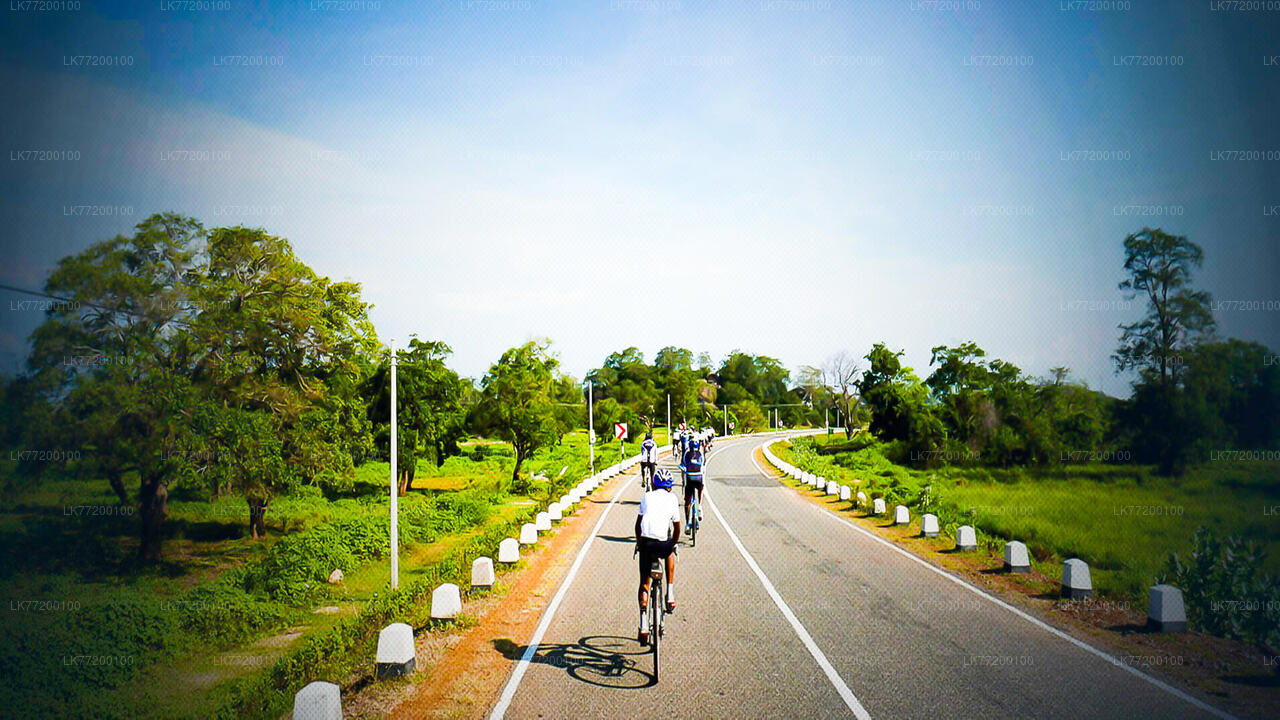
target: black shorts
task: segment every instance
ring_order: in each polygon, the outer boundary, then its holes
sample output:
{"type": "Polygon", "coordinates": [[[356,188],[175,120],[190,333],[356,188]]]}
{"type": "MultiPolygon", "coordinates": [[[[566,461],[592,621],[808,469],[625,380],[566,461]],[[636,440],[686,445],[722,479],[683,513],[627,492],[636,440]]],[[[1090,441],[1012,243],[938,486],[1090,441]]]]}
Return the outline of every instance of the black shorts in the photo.
{"type": "Polygon", "coordinates": [[[658,541],[642,537],[640,541],[639,564],[639,578],[642,585],[648,576],[652,563],[656,560],[665,560],[675,550],[676,544],[674,540],[658,541]]]}
{"type": "Polygon", "coordinates": [[[686,494],[687,495],[692,492],[703,489],[705,477],[694,478],[690,476],[686,476],[684,481],[686,494]]]}

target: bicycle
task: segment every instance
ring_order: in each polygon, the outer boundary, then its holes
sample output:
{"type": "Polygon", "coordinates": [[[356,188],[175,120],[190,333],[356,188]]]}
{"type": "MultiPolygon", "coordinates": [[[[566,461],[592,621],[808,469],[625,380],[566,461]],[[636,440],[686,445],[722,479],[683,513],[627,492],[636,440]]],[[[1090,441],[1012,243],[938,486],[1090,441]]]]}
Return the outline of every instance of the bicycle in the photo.
{"type": "Polygon", "coordinates": [[[660,640],[665,630],[665,617],[668,613],[665,594],[665,560],[661,558],[654,558],[650,568],[650,583],[648,599],[649,630],[648,637],[648,644],[653,654],[654,666],[653,676],[656,685],[659,675],[659,654],[660,640]]]}
{"type": "Polygon", "coordinates": [[[688,530],[690,541],[690,547],[696,546],[696,536],[700,525],[699,504],[697,491],[696,490],[689,494],[689,500],[687,504],[687,514],[688,516],[686,524],[688,530]]]}
{"type": "Polygon", "coordinates": [[[655,559],[650,570],[650,583],[648,609],[649,613],[649,643],[653,653],[654,671],[654,682],[658,682],[659,674],[660,641],[665,629],[665,618],[667,611],[665,592],[665,561],[661,559],[655,559]]]}
{"type": "Polygon", "coordinates": [[[657,463],[647,463],[641,462],[641,475],[642,489],[646,492],[652,489],[652,483],[657,467],[657,463]]]}

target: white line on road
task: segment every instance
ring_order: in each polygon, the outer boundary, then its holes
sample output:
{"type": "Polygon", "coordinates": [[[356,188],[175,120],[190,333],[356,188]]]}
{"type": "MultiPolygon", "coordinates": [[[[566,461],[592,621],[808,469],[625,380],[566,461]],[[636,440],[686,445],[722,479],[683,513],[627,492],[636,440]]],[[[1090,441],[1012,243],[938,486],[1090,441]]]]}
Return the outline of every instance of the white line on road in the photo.
{"type": "Polygon", "coordinates": [[[825,674],[852,713],[860,720],[870,720],[869,714],[854,695],[808,632],[746,549],[720,512],[711,497],[707,496],[706,503],[711,509],[731,540],[770,596],[825,674]]]}
{"type": "MultiPolygon", "coordinates": [[[[1180,690],[1123,662],[1109,654],[1057,629],[956,576],[937,567],[841,516],[812,505],[819,514],[829,517],[850,527],[862,534],[947,579],[996,604],[1048,632],[1084,650],[1117,666],[1202,710],[1225,720],[1238,720],[1235,716],[1212,706],[1180,690]]],[[[770,440],[756,448],[761,450],[774,440],[770,440]]]]}
{"type": "Polygon", "coordinates": [[[490,720],[501,720],[510,704],[529,665],[534,657],[555,613],[567,592],[584,560],[589,549],[613,506],[623,494],[628,484],[626,483],[617,489],[580,550],[564,581],[545,612],[534,634],[490,716],[490,720]]]}

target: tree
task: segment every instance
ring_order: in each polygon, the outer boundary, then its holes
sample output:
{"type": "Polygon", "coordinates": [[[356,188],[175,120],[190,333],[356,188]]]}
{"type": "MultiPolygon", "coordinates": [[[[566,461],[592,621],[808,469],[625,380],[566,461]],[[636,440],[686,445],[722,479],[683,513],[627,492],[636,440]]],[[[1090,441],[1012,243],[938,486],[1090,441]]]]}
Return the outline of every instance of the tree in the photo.
{"type": "Polygon", "coordinates": [[[504,439],[512,443],[515,454],[512,482],[517,482],[523,461],[539,448],[550,446],[560,439],[552,390],[558,362],[548,354],[546,344],[530,342],[522,346],[507,350],[485,375],[481,382],[480,424],[495,431],[504,439]]]}
{"type": "Polygon", "coordinates": [[[169,213],[152,216],[139,224],[133,237],[118,236],[61,260],[46,284],[46,292],[71,301],[56,305],[35,333],[29,366],[46,402],[55,408],[57,426],[68,428],[85,449],[85,471],[106,477],[116,494],[126,501],[125,477],[137,476],[141,543],[139,554],[145,560],[159,559],[170,486],[176,482],[197,481],[245,492],[255,535],[273,490],[293,482],[352,477],[352,454],[368,441],[354,389],[361,353],[376,344],[356,283],[335,283],[317,275],[295,257],[287,241],[254,229],[222,228],[207,232],[196,220],[169,213]],[[278,452],[253,436],[269,431],[281,441],[278,452]],[[276,473],[279,459],[289,472],[276,473]]]}
{"type": "MultiPolygon", "coordinates": [[[[397,407],[398,483],[400,495],[404,495],[412,485],[420,449],[439,467],[450,454],[457,454],[457,441],[461,436],[466,413],[463,404],[465,382],[444,363],[453,350],[443,342],[421,340],[412,335],[408,348],[397,351],[397,407]]],[[[389,444],[390,396],[390,362],[383,362],[365,382],[365,395],[369,398],[368,411],[369,420],[381,426],[377,434],[389,444]]]]}
{"type": "Polygon", "coordinates": [[[1136,370],[1138,375],[1127,414],[1131,425],[1140,431],[1136,441],[1143,455],[1158,462],[1163,474],[1179,473],[1189,457],[1195,439],[1211,420],[1205,414],[1205,406],[1192,397],[1184,394],[1178,385],[1181,361],[1201,339],[1212,335],[1215,324],[1209,308],[1210,294],[1189,288],[1192,272],[1203,263],[1203,250],[1183,236],[1170,235],[1159,229],[1146,228],[1125,238],[1125,269],[1129,276],[1118,286],[1131,297],[1145,297],[1147,314],[1135,323],[1121,326],[1120,344],[1114,356],[1119,371],[1136,370]]]}
{"type": "Polygon", "coordinates": [[[1120,370],[1136,369],[1145,381],[1155,381],[1163,388],[1171,387],[1176,378],[1179,356],[1202,337],[1212,333],[1215,323],[1209,308],[1210,294],[1189,289],[1192,272],[1203,263],[1203,250],[1184,236],[1170,235],[1159,229],[1146,228],[1125,238],[1125,269],[1129,276],[1118,286],[1131,297],[1145,297],[1148,314],[1136,323],[1121,326],[1121,341],[1114,358],[1120,370]]]}
{"type": "Polygon", "coordinates": [[[862,418],[859,409],[860,401],[856,392],[859,375],[861,368],[857,360],[845,351],[840,351],[826,359],[820,371],[821,383],[830,390],[833,406],[839,410],[845,421],[846,439],[851,439],[855,429],[860,427],[862,418]]]}
{"type": "Polygon", "coordinates": [[[936,459],[935,451],[945,445],[946,433],[943,424],[927,405],[928,391],[911,369],[901,365],[899,358],[903,353],[890,351],[883,343],[877,343],[865,358],[871,363],[858,384],[861,397],[871,412],[870,430],[883,440],[900,442],[914,464],[936,459]]]}

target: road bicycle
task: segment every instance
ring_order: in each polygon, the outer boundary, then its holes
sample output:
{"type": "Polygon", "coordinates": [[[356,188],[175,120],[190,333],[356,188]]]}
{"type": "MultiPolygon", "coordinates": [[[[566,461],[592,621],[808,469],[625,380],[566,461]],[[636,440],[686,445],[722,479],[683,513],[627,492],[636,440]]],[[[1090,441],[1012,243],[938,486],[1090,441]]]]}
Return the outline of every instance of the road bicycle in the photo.
{"type": "Polygon", "coordinates": [[[659,674],[660,642],[665,630],[665,617],[667,613],[665,586],[665,561],[659,558],[654,560],[650,569],[650,584],[648,606],[650,631],[648,637],[650,646],[653,656],[653,670],[654,682],[658,682],[659,674]]]}
{"type": "Polygon", "coordinates": [[[691,548],[696,546],[696,538],[700,523],[698,494],[696,490],[687,496],[690,498],[687,504],[687,527],[689,535],[691,548]]]}
{"type": "MultiPolygon", "coordinates": [[[[655,558],[652,562],[649,573],[650,581],[648,599],[648,609],[649,623],[648,644],[653,656],[654,667],[653,671],[654,683],[657,683],[659,675],[659,665],[660,643],[665,630],[665,617],[668,613],[666,601],[665,572],[665,560],[661,558],[655,558]]],[[[636,553],[640,552],[637,547],[636,553]]]]}

